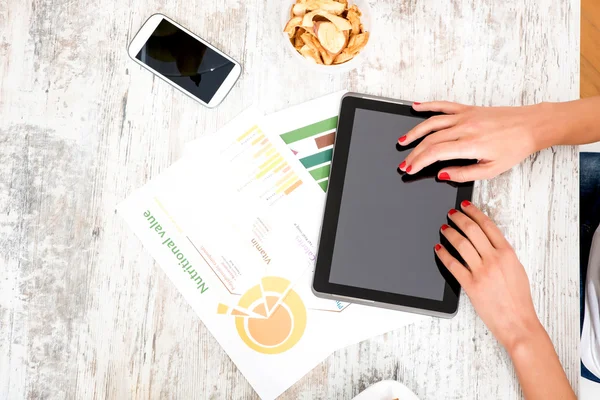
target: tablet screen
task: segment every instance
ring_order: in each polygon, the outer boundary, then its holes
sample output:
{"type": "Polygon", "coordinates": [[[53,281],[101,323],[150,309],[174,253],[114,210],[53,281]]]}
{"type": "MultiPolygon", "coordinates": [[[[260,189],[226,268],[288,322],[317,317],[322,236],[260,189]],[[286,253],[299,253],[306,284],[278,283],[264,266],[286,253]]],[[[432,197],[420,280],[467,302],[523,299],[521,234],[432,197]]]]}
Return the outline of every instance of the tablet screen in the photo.
{"type": "Polygon", "coordinates": [[[447,183],[436,181],[435,176],[439,168],[428,169],[418,176],[409,176],[400,173],[397,167],[410,151],[396,145],[398,138],[423,121],[423,118],[357,108],[355,112],[349,148],[329,277],[330,283],[434,300],[443,301],[446,282],[435,262],[433,246],[440,241],[439,227],[447,220],[447,212],[455,206],[458,189],[447,183]]]}

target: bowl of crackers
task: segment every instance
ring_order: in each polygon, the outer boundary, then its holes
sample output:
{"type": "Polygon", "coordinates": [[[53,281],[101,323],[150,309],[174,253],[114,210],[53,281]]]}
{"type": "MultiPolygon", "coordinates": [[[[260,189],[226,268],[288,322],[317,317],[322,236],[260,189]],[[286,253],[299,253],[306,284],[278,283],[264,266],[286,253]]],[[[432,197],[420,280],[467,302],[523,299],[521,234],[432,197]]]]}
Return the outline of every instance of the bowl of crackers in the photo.
{"type": "Polygon", "coordinates": [[[371,34],[371,11],[367,0],[291,0],[288,6],[283,6],[282,17],[282,27],[284,43],[294,58],[315,69],[325,72],[340,72],[356,68],[364,56],[364,52],[368,45],[371,34]]]}

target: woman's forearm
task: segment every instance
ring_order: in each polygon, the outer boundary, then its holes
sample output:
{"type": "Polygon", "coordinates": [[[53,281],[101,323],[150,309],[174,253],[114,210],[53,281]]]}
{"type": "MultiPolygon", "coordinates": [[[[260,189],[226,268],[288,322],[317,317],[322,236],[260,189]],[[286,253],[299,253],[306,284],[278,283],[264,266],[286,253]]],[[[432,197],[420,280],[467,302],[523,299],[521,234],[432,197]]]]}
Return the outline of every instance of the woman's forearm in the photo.
{"type": "Polygon", "coordinates": [[[538,107],[543,110],[544,119],[539,121],[538,128],[535,133],[538,150],[555,145],[575,145],[586,144],[600,141],[600,96],[596,97],[563,103],[544,103],[531,107],[538,107]]]}
{"type": "Polygon", "coordinates": [[[516,370],[524,395],[526,400],[549,399],[576,399],[576,398],[558,358],[551,341],[543,327],[539,324],[539,328],[529,337],[524,341],[515,344],[511,349],[507,349],[510,355],[516,370]]]}

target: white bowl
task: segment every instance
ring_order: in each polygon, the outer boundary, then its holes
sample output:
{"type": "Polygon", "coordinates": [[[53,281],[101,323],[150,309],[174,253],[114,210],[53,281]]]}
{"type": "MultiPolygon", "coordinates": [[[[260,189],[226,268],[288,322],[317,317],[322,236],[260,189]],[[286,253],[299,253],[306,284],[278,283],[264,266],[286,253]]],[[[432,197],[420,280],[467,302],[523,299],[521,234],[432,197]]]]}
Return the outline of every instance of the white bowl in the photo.
{"type": "Polygon", "coordinates": [[[390,380],[384,380],[372,385],[351,400],[390,400],[394,399],[407,400],[419,400],[417,396],[408,388],[399,382],[390,380]]]}
{"type": "Polygon", "coordinates": [[[364,29],[370,33],[369,41],[363,50],[351,60],[345,63],[336,65],[325,65],[317,64],[311,60],[306,59],[296,50],[289,39],[289,37],[283,30],[290,18],[291,8],[296,2],[295,0],[287,0],[288,6],[282,6],[281,25],[282,38],[285,46],[292,55],[292,57],[300,62],[305,66],[317,71],[328,73],[339,73],[348,71],[356,68],[365,59],[364,54],[368,49],[373,38],[373,27],[371,15],[371,9],[367,0],[349,0],[349,5],[356,4],[362,14],[361,19],[364,29]]]}

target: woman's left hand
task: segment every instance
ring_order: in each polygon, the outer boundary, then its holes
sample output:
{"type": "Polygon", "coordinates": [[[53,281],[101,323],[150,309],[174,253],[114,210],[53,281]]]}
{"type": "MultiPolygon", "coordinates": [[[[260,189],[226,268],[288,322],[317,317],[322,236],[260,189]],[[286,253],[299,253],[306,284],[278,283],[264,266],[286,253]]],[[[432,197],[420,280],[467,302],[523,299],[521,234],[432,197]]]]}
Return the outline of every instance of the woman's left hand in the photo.
{"type": "Polygon", "coordinates": [[[465,266],[439,244],[435,246],[436,254],[465,290],[479,316],[501,344],[505,347],[513,362],[526,399],[572,399],[576,398],[558,358],[551,341],[537,317],[533,304],[527,275],[513,250],[496,225],[484,214],[467,200],[461,204],[462,211],[450,210],[448,216],[464,234],[445,224],[441,228],[442,233],[465,261],[465,266]]]}
{"type": "Polygon", "coordinates": [[[436,254],[461,285],[470,299],[477,313],[489,329],[508,352],[536,337],[538,333],[545,332],[538,319],[533,304],[527,274],[512,248],[499,229],[486,215],[468,201],[463,201],[461,205],[463,212],[452,209],[447,215],[465,235],[445,224],[440,228],[442,233],[463,259],[467,265],[461,263],[439,244],[435,246],[436,254]]]}

